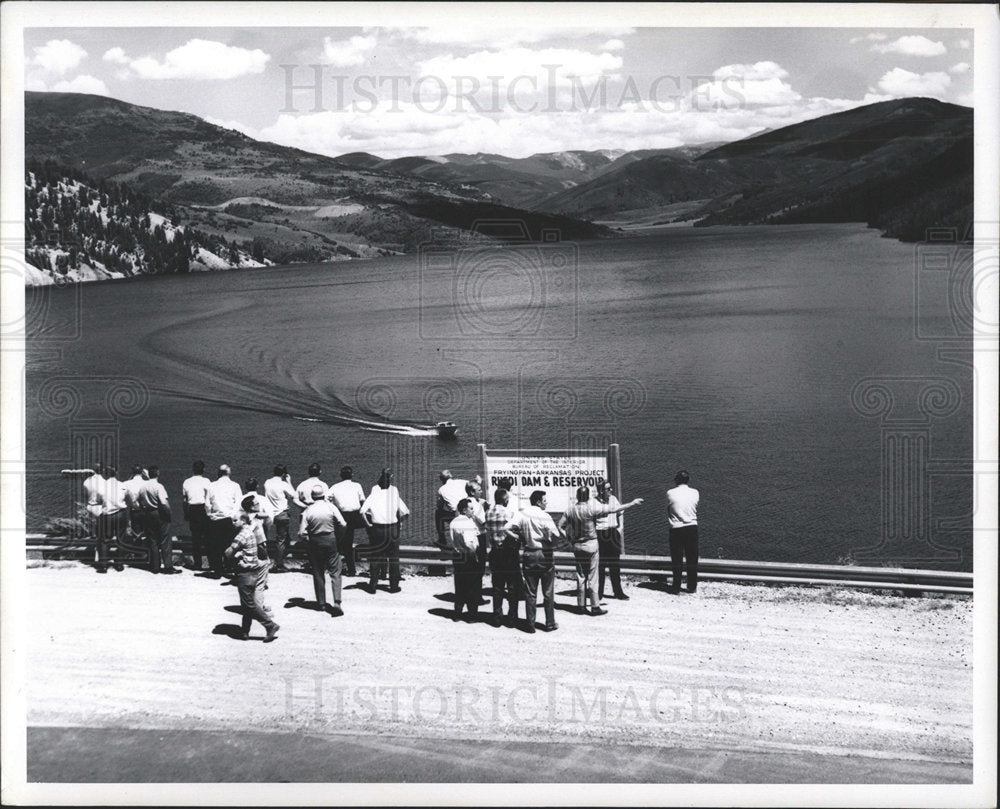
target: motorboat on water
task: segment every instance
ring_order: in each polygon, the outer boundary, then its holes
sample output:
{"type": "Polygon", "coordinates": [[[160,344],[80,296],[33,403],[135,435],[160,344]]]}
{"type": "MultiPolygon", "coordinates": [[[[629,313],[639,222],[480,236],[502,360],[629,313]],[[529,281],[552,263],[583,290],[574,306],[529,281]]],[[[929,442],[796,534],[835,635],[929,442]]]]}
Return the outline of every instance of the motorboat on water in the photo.
{"type": "Polygon", "coordinates": [[[443,421],[436,424],[436,428],[438,437],[444,439],[455,439],[458,429],[456,423],[449,421],[443,421]]]}

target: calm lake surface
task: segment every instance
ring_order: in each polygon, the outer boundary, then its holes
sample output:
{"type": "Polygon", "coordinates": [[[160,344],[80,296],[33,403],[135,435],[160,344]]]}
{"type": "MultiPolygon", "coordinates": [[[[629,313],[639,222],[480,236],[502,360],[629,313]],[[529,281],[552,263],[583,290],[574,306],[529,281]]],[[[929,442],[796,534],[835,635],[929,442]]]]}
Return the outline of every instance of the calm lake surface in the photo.
{"type": "Polygon", "coordinates": [[[854,224],[667,230],[629,239],[483,251],[463,250],[367,261],[149,279],[26,291],[28,354],[26,418],[28,530],[71,511],[73,494],[57,470],[84,463],[88,447],[119,444],[119,466],[158,464],[172,500],[180,534],[180,485],[195,458],[232,464],[235,479],[267,478],[274,463],[287,463],[296,484],[317,459],[330,483],[348,462],[366,489],[389,463],[412,512],[403,542],[427,545],[433,538],[433,494],[441,467],[469,477],[478,470],[477,442],[498,448],[620,443],[624,498],[646,498],[626,519],[627,551],[667,554],[664,493],[677,469],[687,468],[701,494],[701,547],[703,557],[835,563],[849,556],[861,563],[971,569],[972,475],[962,469],[972,454],[972,373],[959,352],[938,356],[943,342],[916,338],[948,322],[947,300],[915,300],[916,250],[854,224]],[[445,418],[460,424],[459,441],[445,442],[426,434],[426,427],[445,418]],[[852,390],[865,379],[880,379],[893,404],[876,392],[852,400],[852,390]]]}

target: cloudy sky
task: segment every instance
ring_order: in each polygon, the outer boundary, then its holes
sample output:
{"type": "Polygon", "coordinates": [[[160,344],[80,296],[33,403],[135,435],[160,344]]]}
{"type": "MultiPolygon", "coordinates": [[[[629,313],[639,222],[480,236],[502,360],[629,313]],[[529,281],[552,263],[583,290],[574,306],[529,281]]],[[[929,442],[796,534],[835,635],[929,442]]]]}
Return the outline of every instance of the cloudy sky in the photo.
{"type": "Polygon", "coordinates": [[[28,90],[96,93],[147,106],[188,112],[255,137],[328,155],[364,150],[385,157],[487,152],[516,156],[571,149],[638,149],[732,139],[856,106],[904,96],[925,96],[972,106],[973,33],[970,29],[828,28],[660,28],[616,26],[585,28],[537,24],[521,27],[465,24],[424,28],[28,28],[25,33],[25,86],[28,90]]]}

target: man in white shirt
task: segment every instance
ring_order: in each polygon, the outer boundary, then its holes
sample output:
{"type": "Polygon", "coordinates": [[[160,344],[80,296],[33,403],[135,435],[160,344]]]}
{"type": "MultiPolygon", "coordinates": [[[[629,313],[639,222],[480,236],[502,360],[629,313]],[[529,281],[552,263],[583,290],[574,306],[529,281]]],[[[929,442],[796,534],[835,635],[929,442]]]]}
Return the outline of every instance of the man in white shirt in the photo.
{"type": "Polygon", "coordinates": [[[118,558],[117,547],[114,554],[109,553],[111,545],[117,546],[124,536],[128,523],[127,509],[124,486],[116,477],[116,469],[112,466],[103,467],[102,484],[96,491],[100,511],[97,521],[97,560],[96,569],[98,573],[106,574],[109,559],[116,571],[123,571],[123,566],[118,558]]]}
{"type": "Polygon", "coordinates": [[[205,466],[203,461],[197,460],[192,465],[192,475],[182,482],[182,502],[184,516],[189,525],[192,547],[192,561],[191,570],[201,571],[203,557],[208,556],[208,537],[209,523],[205,507],[206,492],[211,482],[204,474],[205,466]]]}
{"type": "Polygon", "coordinates": [[[141,465],[133,465],[132,470],[132,476],[127,480],[123,482],[131,529],[133,534],[138,535],[142,530],[142,522],[141,511],[138,504],[138,496],[139,490],[148,477],[148,471],[141,465]]]}
{"type": "Polygon", "coordinates": [[[148,470],[149,479],[145,481],[139,491],[138,500],[142,514],[147,543],[151,554],[151,572],[156,573],[173,574],[181,572],[173,566],[173,557],[172,536],[170,532],[171,516],[167,491],[158,478],[159,471],[157,466],[150,466],[148,470]]]}
{"type": "Polygon", "coordinates": [[[93,518],[95,524],[101,512],[101,506],[99,500],[99,491],[104,485],[104,478],[102,474],[102,466],[99,462],[94,465],[94,471],[90,476],[83,480],[82,486],[85,498],[85,506],[87,511],[93,518]]]}
{"type": "Polygon", "coordinates": [[[268,501],[273,515],[272,521],[275,550],[275,565],[270,572],[281,573],[288,571],[284,564],[284,560],[290,537],[290,522],[289,501],[296,500],[296,490],[292,487],[287,469],[284,465],[276,465],[273,470],[273,476],[264,482],[264,494],[268,501]]]}
{"type": "Polygon", "coordinates": [[[525,591],[526,614],[529,633],[534,633],[537,595],[541,584],[546,620],[545,631],[558,630],[554,614],[554,589],[555,575],[553,551],[553,542],[562,535],[551,517],[544,509],[547,504],[546,493],[542,490],[534,490],[530,496],[530,505],[514,515],[503,528],[510,537],[519,540],[522,546],[521,570],[525,591]]]}
{"type": "Polygon", "coordinates": [[[356,529],[363,529],[367,526],[361,515],[361,506],[366,498],[362,486],[353,479],[353,470],[351,466],[344,466],[340,472],[341,480],[329,488],[328,496],[341,513],[346,523],[345,527],[338,527],[337,546],[343,561],[345,575],[352,577],[356,575],[356,568],[354,546],[354,533],[356,529]]]}
{"type": "Polygon", "coordinates": [[[686,591],[690,593],[696,593],[698,572],[698,542],[697,511],[700,499],[698,490],[689,487],[689,473],[681,469],[675,477],[675,487],[667,491],[669,531],[669,540],[672,568],[672,581],[671,592],[679,593],[682,570],[686,561],[687,572],[686,591]]]}
{"type": "Polygon", "coordinates": [[[370,549],[369,591],[375,593],[381,573],[387,566],[390,585],[389,592],[400,592],[399,536],[401,523],[407,519],[410,512],[400,496],[398,489],[392,484],[393,474],[387,469],[383,469],[376,485],[361,507],[361,515],[365,521],[368,529],[370,549]]]}
{"type": "Polygon", "coordinates": [[[467,607],[468,619],[473,622],[477,616],[482,594],[482,580],[484,568],[484,561],[480,539],[481,523],[472,516],[472,500],[464,497],[457,505],[457,514],[449,524],[449,536],[455,556],[453,560],[455,599],[453,621],[460,621],[463,606],[467,607]]]}
{"type": "MultiPolygon", "coordinates": [[[[620,569],[620,558],[623,551],[623,543],[620,527],[619,517],[617,513],[609,513],[597,520],[596,526],[599,545],[598,572],[598,583],[599,599],[604,601],[606,576],[610,578],[614,598],[621,600],[629,600],[622,587],[620,569]]],[[[609,506],[613,512],[622,504],[613,493],[611,483],[603,480],[597,487],[597,501],[609,506]]]]}
{"type": "Polygon", "coordinates": [[[296,495],[294,499],[295,504],[300,508],[304,510],[313,502],[313,492],[318,488],[322,489],[324,498],[327,496],[329,488],[325,482],[321,480],[319,476],[322,472],[320,463],[314,463],[309,466],[308,471],[309,477],[301,482],[296,489],[296,495]]]}
{"type": "Polygon", "coordinates": [[[450,470],[446,469],[439,474],[441,485],[438,489],[435,513],[435,520],[438,537],[438,546],[443,549],[450,549],[450,543],[448,539],[448,526],[450,522],[456,515],[458,502],[466,497],[466,486],[469,481],[461,478],[454,478],[450,470]]]}
{"type": "Polygon", "coordinates": [[[217,479],[208,485],[206,492],[206,514],[209,520],[209,562],[214,578],[220,578],[223,574],[223,558],[224,552],[236,535],[241,525],[240,514],[240,503],[242,499],[242,490],[237,482],[231,479],[231,469],[226,463],[219,466],[217,479]]]}

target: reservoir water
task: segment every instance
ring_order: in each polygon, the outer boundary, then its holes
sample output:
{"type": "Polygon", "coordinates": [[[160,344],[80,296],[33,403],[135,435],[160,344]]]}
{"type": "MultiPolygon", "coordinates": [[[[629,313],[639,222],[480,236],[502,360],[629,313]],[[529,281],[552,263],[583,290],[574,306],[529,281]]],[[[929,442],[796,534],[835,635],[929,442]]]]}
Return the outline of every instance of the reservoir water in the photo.
{"type": "Polygon", "coordinates": [[[432,542],[435,475],[444,466],[466,477],[478,471],[477,442],[500,448],[620,443],[624,498],[646,498],[626,519],[627,552],[667,554],[664,495],[676,470],[686,468],[702,493],[701,552],[707,557],[972,569],[972,375],[967,344],[948,340],[949,300],[919,293],[925,269],[918,250],[855,224],[667,230],[626,239],[510,248],[430,250],[404,257],[26,290],[28,530],[72,511],[73,493],[57,471],[83,462],[95,446],[117,447],[119,466],[158,464],[175,507],[175,531],[181,534],[180,485],[195,458],[232,465],[235,479],[267,478],[274,463],[287,463],[296,484],[317,459],[330,482],[347,462],[367,489],[389,464],[413,513],[402,540],[413,545],[432,542]],[[443,419],[459,424],[458,441],[441,442],[426,428],[443,419]]]}

